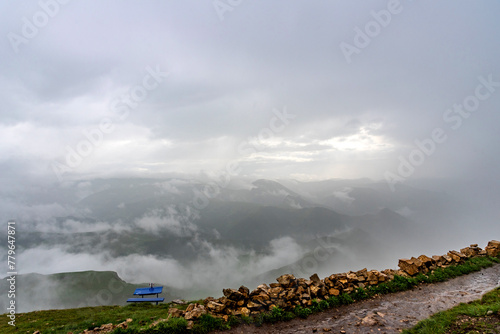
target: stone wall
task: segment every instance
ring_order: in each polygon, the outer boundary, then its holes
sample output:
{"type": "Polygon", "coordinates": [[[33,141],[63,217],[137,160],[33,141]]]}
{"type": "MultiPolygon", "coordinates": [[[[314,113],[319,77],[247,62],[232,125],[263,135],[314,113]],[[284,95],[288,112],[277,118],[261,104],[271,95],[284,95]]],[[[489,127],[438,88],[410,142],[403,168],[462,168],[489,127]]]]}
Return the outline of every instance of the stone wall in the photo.
{"type": "Polygon", "coordinates": [[[223,297],[217,298],[208,297],[203,304],[190,304],[185,312],[172,307],[168,312],[173,316],[182,316],[189,320],[193,320],[206,313],[226,319],[231,315],[238,316],[249,316],[272,310],[276,306],[289,311],[299,305],[306,307],[312,305],[313,300],[322,300],[345,293],[350,293],[357,289],[376,285],[392,280],[395,275],[406,276],[415,276],[421,273],[426,274],[436,269],[463,263],[468,258],[482,256],[500,256],[500,241],[490,241],[484,251],[475,244],[457,251],[453,250],[444,255],[430,257],[423,255],[409,259],[400,259],[398,263],[400,270],[387,269],[382,271],[363,269],[355,272],[351,271],[344,273],[336,274],[320,279],[317,274],[312,275],[309,279],[297,278],[290,274],[286,274],[277,278],[277,283],[259,285],[255,290],[251,291],[243,285],[238,289],[223,289],[223,297]]]}

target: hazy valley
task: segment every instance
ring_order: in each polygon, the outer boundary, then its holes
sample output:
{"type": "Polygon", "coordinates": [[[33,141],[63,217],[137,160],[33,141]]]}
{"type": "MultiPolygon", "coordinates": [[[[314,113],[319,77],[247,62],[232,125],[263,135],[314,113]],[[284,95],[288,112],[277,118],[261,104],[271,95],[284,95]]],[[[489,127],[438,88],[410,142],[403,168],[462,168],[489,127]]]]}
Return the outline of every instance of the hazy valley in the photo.
{"type": "MultiPolygon", "coordinates": [[[[332,273],[364,268],[394,268],[398,257],[434,249],[438,254],[459,238],[463,212],[474,213],[466,203],[442,193],[405,186],[392,193],[386,184],[367,180],[330,180],[319,182],[300,182],[292,180],[234,180],[224,188],[199,179],[178,178],[157,179],[136,178],[132,179],[99,179],[73,182],[39,190],[42,194],[33,193],[33,198],[23,198],[26,204],[24,222],[18,224],[19,274],[48,274],[91,270],[116,272],[126,282],[118,283],[123,289],[109,289],[104,280],[101,287],[88,288],[80,284],[81,278],[61,280],[59,276],[21,275],[18,280],[29,287],[18,294],[20,311],[73,306],[83,304],[91,305],[124,303],[134,284],[158,283],[166,286],[167,298],[197,298],[220,295],[222,288],[244,285],[252,287],[264,282],[272,282],[281,274],[292,273],[298,277],[307,277],[314,273],[324,276],[332,273]],[[444,217],[456,217],[455,224],[442,225],[437,222],[444,217]],[[85,289],[92,298],[79,298],[85,289]],[[444,240],[439,233],[446,233],[448,239],[444,240]],[[209,186],[217,192],[208,193],[209,186]]],[[[5,214],[16,209],[4,202],[5,214]]]]}

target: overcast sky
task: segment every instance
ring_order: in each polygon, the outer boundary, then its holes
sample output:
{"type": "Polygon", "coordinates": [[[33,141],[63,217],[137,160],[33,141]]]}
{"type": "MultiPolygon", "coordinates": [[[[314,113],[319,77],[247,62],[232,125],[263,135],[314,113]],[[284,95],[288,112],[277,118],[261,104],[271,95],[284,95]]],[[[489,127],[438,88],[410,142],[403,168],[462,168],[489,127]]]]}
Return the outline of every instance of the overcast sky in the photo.
{"type": "Polygon", "coordinates": [[[500,114],[500,3],[493,1],[349,1],[243,0],[123,1],[43,0],[39,1],[2,1],[0,7],[0,166],[3,180],[36,179],[57,182],[70,178],[122,175],[153,175],[172,172],[193,173],[224,170],[230,162],[237,164],[240,176],[309,179],[370,177],[403,181],[424,177],[497,177],[500,164],[499,128],[500,114]],[[415,140],[423,141],[420,149],[415,140]]]}

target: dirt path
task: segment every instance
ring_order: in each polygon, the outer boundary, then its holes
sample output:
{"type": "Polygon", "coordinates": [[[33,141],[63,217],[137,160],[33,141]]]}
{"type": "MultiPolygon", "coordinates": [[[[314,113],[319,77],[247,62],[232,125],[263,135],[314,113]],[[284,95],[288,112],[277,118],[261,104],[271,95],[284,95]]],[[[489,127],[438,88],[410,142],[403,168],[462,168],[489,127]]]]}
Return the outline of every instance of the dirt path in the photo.
{"type": "Polygon", "coordinates": [[[448,309],[461,303],[479,299],[482,294],[500,285],[500,264],[482,271],[459,277],[446,282],[434,284],[424,284],[412,290],[387,295],[330,310],[310,316],[306,319],[296,319],[286,322],[258,327],[251,325],[240,326],[229,331],[217,332],[222,334],[237,333],[344,333],[398,333],[402,330],[413,326],[419,321],[424,319],[437,312],[448,309]]]}

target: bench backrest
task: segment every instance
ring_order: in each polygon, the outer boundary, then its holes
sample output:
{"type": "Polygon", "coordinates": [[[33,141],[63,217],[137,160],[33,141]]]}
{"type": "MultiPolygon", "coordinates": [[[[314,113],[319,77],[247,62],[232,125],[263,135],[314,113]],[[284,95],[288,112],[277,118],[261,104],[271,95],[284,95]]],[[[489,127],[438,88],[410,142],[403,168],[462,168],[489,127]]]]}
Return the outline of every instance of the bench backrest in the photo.
{"type": "Polygon", "coordinates": [[[149,288],[151,287],[143,288],[137,288],[134,293],[134,295],[147,295],[158,294],[162,293],[162,291],[163,287],[161,286],[157,287],[155,287],[149,288]]]}

